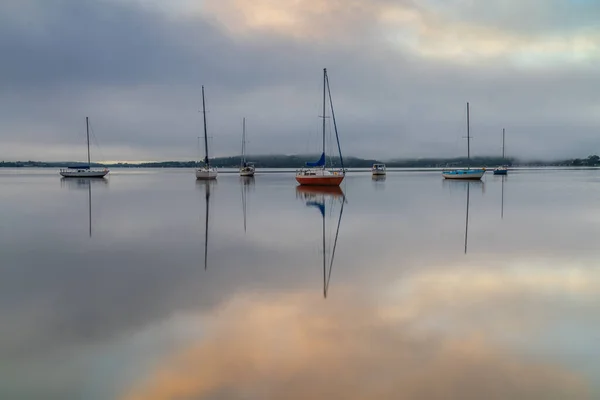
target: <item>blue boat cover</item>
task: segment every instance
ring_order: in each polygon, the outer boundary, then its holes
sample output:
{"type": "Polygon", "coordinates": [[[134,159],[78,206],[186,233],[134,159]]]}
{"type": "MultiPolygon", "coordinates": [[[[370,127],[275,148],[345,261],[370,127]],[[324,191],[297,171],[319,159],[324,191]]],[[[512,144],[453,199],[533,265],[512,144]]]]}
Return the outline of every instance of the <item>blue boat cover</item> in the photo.
{"type": "Polygon", "coordinates": [[[78,169],[82,170],[81,169],[85,170],[90,169],[90,167],[86,165],[84,166],[70,166],[66,168],[71,169],[78,169]]]}
{"type": "Polygon", "coordinates": [[[325,204],[321,202],[313,201],[309,201],[305,204],[310,207],[310,206],[317,207],[320,211],[323,217],[325,214],[325,204]]]}
{"type": "Polygon", "coordinates": [[[316,162],[306,162],[306,166],[311,167],[321,167],[325,165],[325,155],[324,151],[321,155],[320,159],[316,162]]]}

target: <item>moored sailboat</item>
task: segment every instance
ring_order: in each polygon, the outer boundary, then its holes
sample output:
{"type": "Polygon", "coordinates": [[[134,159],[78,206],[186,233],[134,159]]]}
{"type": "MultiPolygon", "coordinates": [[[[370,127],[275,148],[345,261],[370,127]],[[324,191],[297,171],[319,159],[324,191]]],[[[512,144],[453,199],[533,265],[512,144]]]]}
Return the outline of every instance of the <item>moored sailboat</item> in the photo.
{"type": "Polygon", "coordinates": [[[314,162],[307,162],[306,167],[301,169],[296,172],[296,180],[301,185],[326,186],[339,186],[343,180],[345,175],[345,171],[343,165],[343,161],[333,106],[327,73],[327,69],[323,69],[323,107],[322,142],[322,152],[318,161],[314,162]],[[341,169],[326,168],[326,149],[325,145],[326,117],[326,100],[328,96],[331,110],[331,114],[333,121],[340,161],[341,169]]]}
{"type": "Polygon", "coordinates": [[[107,175],[110,171],[106,168],[92,168],[91,165],[90,149],[89,136],[89,119],[90,118],[86,117],[86,125],[87,147],[87,165],[70,166],[66,168],[60,169],[60,175],[66,178],[101,178],[107,175]]]}
{"type": "Polygon", "coordinates": [[[253,164],[246,161],[246,120],[247,119],[243,118],[242,141],[242,149],[240,165],[240,176],[253,177],[255,173],[255,168],[253,164]]]}
{"type": "Polygon", "coordinates": [[[467,101],[467,149],[468,165],[467,169],[444,170],[441,175],[446,179],[474,180],[480,180],[486,172],[484,168],[482,169],[471,169],[470,164],[470,131],[469,108],[469,104],[467,101]]]}
{"type": "Polygon", "coordinates": [[[201,180],[213,180],[217,178],[218,173],[216,168],[210,166],[208,147],[207,127],[206,120],[206,112],[205,101],[204,86],[202,86],[203,117],[204,135],[204,150],[205,148],[204,166],[196,169],[196,179],[201,180]]]}
{"type": "MultiPolygon", "coordinates": [[[[507,175],[508,170],[505,164],[494,169],[493,174],[496,175],[507,175]]],[[[504,163],[505,161],[505,130],[503,127],[502,134],[502,159],[504,163]]]]}

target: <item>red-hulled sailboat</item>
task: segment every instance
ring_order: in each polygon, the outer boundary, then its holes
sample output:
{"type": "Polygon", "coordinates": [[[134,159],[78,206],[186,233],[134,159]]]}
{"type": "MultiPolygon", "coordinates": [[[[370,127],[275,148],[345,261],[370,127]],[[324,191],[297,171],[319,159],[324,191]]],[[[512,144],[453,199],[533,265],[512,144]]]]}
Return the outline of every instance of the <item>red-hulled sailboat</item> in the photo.
{"type": "Polygon", "coordinates": [[[339,186],[344,179],[345,173],[337,129],[327,72],[326,68],[323,71],[323,106],[322,153],[320,159],[315,162],[307,162],[305,167],[297,171],[296,176],[296,180],[300,185],[323,186],[339,186]],[[340,169],[326,168],[325,146],[326,110],[326,102],[328,96],[331,110],[331,114],[333,121],[341,168],[340,169]]]}

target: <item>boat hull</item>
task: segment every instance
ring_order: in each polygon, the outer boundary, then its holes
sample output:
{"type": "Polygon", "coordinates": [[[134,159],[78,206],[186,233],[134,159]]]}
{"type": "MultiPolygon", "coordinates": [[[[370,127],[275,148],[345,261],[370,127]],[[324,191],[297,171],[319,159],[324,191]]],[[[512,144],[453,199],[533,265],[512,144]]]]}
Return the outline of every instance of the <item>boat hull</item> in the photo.
{"type": "Polygon", "coordinates": [[[248,170],[241,169],[239,173],[241,177],[251,177],[255,175],[255,170],[253,169],[246,169],[248,170]]]}
{"type": "Polygon", "coordinates": [[[196,179],[199,180],[214,180],[216,179],[218,174],[216,169],[197,169],[195,175],[196,173],[196,179]]]}
{"type": "Polygon", "coordinates": [[[98,171],[92,170],[76,170],[72,171],[64,170],[65,171],[60,171],[60,175],[66,178],[101,178],[106,176],[109,172],[109,170],[102,170],[98,171]]]}
{"type": "Polygon", "coordinates": [[[494,170],[493,173],[495,175],[507,175],[507,171],[506,169],[502,169],[500,170],[494,170]]]}
{"type": "Polygon", "coordinates": [[[344,175],[320,176],[303,176],[297,175],[296,178],[297,182],[301,185],[310,186],[339,186],[344,179],[344,175]]]}
{"type": "Polygon", "coordinates": [[[445,171],[441,174],[445,179],[460,180],[480,180],[484,175],[486,171],[484,170],[456,170],[454,171],[445,171]]]}

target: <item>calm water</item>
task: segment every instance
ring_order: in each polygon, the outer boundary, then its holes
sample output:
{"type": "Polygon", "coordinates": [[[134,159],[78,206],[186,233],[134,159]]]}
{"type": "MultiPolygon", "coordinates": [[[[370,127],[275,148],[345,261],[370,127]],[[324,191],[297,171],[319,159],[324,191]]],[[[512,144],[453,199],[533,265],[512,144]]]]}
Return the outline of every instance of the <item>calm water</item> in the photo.
{"type": "Polygon", "coordinates": [[[65,181],[50,170],[0,171],[0,399],[465,399],[600,399],[600,266],[600,171],[513,171],[505,181],[488,173],[483,183],[443,182],[439,172],[390,172],[384,181],[373,181],[368,173],[349,174],[340,192],[318,193],[297,191],[292,173],[257,175],[253,181],[242,182],[236,174],[221,174],[215,184],[196,182],[190,170],[114,170],[106,181],[65,181]]]}

